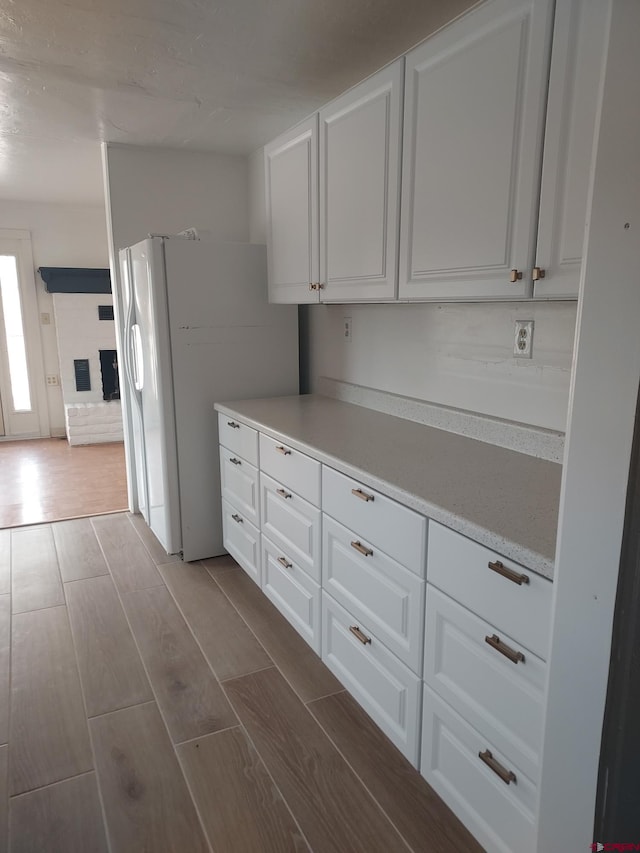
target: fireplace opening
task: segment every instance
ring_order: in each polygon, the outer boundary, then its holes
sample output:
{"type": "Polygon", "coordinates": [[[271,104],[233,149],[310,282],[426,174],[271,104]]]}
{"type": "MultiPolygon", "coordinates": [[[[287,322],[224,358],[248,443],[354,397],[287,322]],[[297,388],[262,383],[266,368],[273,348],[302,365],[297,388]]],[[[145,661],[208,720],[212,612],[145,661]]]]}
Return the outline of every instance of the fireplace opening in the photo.
{"type": "Polygon", "coordinates": [[[117,352],[115,349],[99,350],[102,379],[103,401],[120,400],[119,380],[117,356],[117,352]]]}

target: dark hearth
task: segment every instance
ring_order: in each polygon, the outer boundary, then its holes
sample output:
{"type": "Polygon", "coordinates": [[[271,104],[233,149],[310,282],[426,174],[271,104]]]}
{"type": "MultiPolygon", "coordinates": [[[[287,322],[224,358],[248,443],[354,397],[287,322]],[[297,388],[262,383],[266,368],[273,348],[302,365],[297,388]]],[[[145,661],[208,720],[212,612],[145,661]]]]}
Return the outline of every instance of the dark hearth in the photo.
{"type": "Polygon", "coordinates": [[[120,398],[119,381],[117,355],[117,351],[113,349],[111,350],[99,350],[101,367],[103,396],[104,401],[119,400],[120,398]]]}

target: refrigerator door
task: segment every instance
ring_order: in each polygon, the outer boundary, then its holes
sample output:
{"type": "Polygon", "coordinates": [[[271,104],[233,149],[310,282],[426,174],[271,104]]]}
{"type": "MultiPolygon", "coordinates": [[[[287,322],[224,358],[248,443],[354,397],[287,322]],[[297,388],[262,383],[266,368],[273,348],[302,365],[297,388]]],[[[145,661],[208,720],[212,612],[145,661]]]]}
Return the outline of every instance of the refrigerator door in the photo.
{"type": "Polygon", "coordinates": [[[135,334],[134,329],[139,329],[136,320],[131,282],[130,249],[124,249],[119,252],[120,261],[124,322],[124,330],[122,340],[122,358],[124,369],[123,385],[129,404],[128,409],[131,422],[131,432],[133,445],[131,457],[134,469],[135,494],[133,508],[141,513],[148,524],[149,520],[147,492],[144,434],[142,418],[142,402],[139,384],[140,358],[136,354],[135,334]]]}
{"type": "Polygon", "coordinates": [[[143,455],[147,490],[147,519],[149,526],[168,553],[180,553],[182,548],[180,505],[170,338],[167,311],[167,293],[165,273],[163,239],[150,238],[132,247],[129,251],[135,320],[130,329],[131,346],[127,351],[131,360],[132,380],[141,404],[144,447],[143,455]]]}

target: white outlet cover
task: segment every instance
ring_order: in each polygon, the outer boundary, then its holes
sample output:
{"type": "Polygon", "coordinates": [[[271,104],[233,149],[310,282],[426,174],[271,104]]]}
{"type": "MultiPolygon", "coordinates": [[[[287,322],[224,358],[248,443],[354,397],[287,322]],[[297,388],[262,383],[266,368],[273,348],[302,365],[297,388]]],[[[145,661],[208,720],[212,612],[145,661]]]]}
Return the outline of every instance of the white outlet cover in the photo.
{"type": "Polygon", "coordinates": [[[515,326],[514,349],[513,353],[515,358],[523,358],[530,359],[532,356],[532,343],[534,324],[534,320],[522,321],[516,320],[515,326]]]}

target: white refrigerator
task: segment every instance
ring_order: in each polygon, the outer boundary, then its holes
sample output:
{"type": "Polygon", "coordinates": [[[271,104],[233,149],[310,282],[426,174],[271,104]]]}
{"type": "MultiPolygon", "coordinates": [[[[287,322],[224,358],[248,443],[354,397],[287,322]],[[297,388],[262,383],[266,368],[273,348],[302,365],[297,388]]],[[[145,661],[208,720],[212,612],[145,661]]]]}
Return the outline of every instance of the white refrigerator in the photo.
{"type": "Polygon", "coordinates": [[[154,236],[120,252],[124,325],[121,336],[124,374],[120,379],[126,398],[125,433],[129,441],[130,483],[132,508],[140,512],[166,551],[189,561],[223,554],[217,418],[213,406],[216,401],[298,394],[298,342],[297,307],[267,303],[266,254],[265,246],[154,236]]]}

